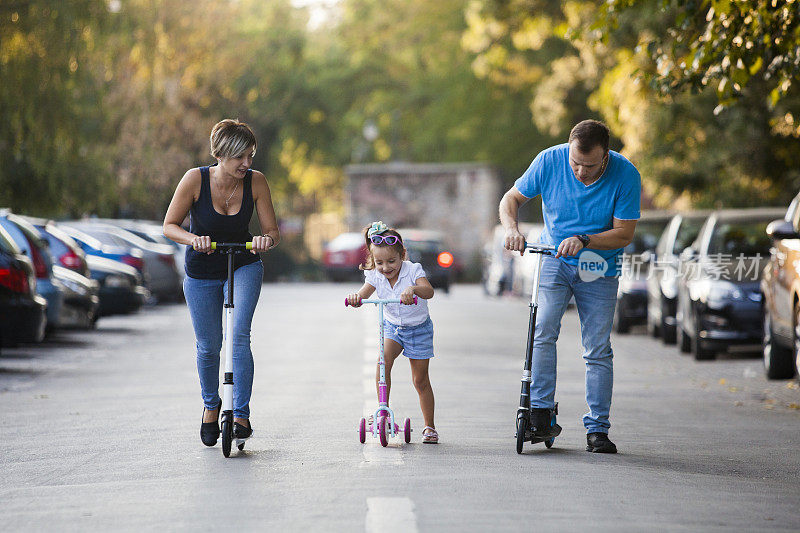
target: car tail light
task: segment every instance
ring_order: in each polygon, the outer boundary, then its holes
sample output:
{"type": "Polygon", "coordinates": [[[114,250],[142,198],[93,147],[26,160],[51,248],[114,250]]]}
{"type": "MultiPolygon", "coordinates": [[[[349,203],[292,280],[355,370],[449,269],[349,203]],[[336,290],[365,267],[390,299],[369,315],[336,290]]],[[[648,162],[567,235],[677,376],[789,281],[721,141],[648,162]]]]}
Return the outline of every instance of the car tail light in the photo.
{"type": "Polygon", "coordinates": [[[58,258],[62,266],[69,269],[77,271],[82,271],[84,267],[84,263],[81,257],[72,250],[70,250],[58,258]]]}
{"type": "Polygon", "coordinates": [[[0,269],[0,286],[4,286],[14,292],[21,293],[29,293],[29,288],[28,277],[24,271],[12,268],[6,268],[4,269],[0,269]]]}
{"type": "Polygon", "coordinates": [[[32,241],[26,236],[26,239],[31,250],[31,259],[34,265],[35,275],[37,279],[47,278],[48,276],[47,266],[43,257],[38,247],[34,245],[32,241]]]}
{"type": "Polygon", "coordinates": [[[454,259],[453,255],[448,252],[441,252],[437,257],[437,262],[440,266],[444,268],[448,268],[453,265],[454,259]]]}
{"type": "Polygon", "coordinates": [[[143,259],[133,256],[127,255],[122,257],[121,262],[128,265],[133,267],[142,272],[144,268],[144,263],[143,259]]]}

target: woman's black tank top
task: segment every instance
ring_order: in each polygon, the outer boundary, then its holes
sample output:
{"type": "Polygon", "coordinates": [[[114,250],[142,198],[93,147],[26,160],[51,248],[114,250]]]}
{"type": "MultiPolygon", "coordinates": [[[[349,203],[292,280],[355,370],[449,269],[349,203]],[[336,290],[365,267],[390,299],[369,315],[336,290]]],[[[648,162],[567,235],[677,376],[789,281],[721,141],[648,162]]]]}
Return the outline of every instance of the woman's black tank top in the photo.
{"type": "MultiPolygon", "coordinates": [[[[193,204],[190,211],[190,232],[199,236],[209,235],[214,242],[247,242],[253,240],[248,228],[252,216],[254,205],[252,193],[252,170],[248,170],[243,180],[243,195],[241,207],[238,213],[231,215],[224,215],[217,212],[213,205],[211,194],[209,167],[201,167],[201,189],[199,197],[193,204]]],[[[185,271],[189,277],[199,279],[227,279],[227,258],[225,254],[213,253],[209,255],[195,251],[191,246],[187,246],[185,258],[185,271]]],[[[247,252],[234,255],[234,268],[260,261],[259,255],[247,252]]]]}

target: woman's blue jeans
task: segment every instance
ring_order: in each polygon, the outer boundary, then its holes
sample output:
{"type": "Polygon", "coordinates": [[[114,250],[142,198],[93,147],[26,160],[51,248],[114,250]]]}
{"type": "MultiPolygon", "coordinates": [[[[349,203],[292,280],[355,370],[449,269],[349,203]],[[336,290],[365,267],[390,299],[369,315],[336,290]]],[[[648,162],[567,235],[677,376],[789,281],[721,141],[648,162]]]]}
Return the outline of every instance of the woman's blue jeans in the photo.
{"type": "MultiPolygon", "coordinates": [[[[206,409],[215,409],[220,406],[219,383],[220,352],[223,344],[223,304],[228,292],[227,279],[197,279],[186,276],[184,280],[184,295],[189,308],[196,339],[197,363],[203,401],[206,409]]],[[[252,388],[254,366],[250,343],[251,322],[259,298],[263,275],[263,265],[260,261],[240,267],[234,271],[233,354],[234,380],[233,398],[234,416],[238,418],[249,418],[249,404],[252,388]]]]}
{"type": "Polygon", "coordinates": [[[613,354],[610,342],[610,336],[616,303],[618,281],[617,277],[603,277],[590,281],[584,281],[580,278],[576,267],[552,256],[544,256],[542,265],[533,356],[531,394],[531,407],[542,408],[553,408],[555,401],[556,373],[556,344],[559,334],[563,315],[572,296],[574,295],[581,326],[581,337],[586,368],[585,381],[586,399],[590,411],[583,416],[583,423],[588,433],[596,432],[607,433],[610,426],[609,419],[613,382],[613,354]]]}

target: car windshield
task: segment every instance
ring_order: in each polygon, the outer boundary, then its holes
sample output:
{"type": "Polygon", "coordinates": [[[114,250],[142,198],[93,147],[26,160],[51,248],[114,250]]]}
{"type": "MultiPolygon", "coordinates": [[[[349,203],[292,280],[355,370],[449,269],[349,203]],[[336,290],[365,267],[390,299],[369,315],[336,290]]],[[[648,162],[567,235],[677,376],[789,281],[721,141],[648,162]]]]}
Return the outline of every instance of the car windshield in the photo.
{"type": "Polygon", "coordinates": [[[637,223],[633,240],[624,249],[625,254],[638,254],[648,250],[654,250],[658,242],[660,236],[667,224],[668,220],[659,221],[652,220],[648,221],[641,221],[637,223]]]}
{"type": "Polygon", "coordinates": [[[407,240],[403,242],[407,249],[413,251],[417,251],[422,253],[429,252],[437,252],[441,246],[439,242],[431,240],[419,241],[413,241],[407,240]]]}
{"type": "Polygon", "coordinates": [[[681,223],[677,233],[673,247],[673,254],[678,255],[696,239],[706,219],[698,218],[693,219],[689,218],[684,218],[681,223]]]}
{"type": "Polygon", "coordinates": [[[759,221],[721,221],[716,226],[709,245],[708,254],[722,254],[729,255],[735,258],[741,255],[748,256],[769,255],[770,241],[766,233],[766,226],[772,219],[759,221]]]}
{"type": "Polygon", "coordinates": [[[327,249],[332,252],[355,249],[365,243],[363,235],[356,233],[346,233],[340,235],[335,238],[327,245],[327,249]]]}

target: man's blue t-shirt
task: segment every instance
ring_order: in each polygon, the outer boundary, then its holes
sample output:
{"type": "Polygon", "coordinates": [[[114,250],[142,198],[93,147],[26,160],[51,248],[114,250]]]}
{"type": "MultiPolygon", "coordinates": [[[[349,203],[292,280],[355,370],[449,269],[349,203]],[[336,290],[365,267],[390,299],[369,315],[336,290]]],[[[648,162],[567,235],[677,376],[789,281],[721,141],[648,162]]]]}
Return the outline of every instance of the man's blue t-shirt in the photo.
{"type": "MultiPolygon", "coordinates": [[[[617,152],[610,151],[607,168],[599,180],[587,186],[578,180],[569,164],[569,145],[565,143],[545,150],[538,154],[524,174],[516,180],[515,186],[520,193],[530,199],[542,195],[542,208],[545,228],[540,237],[540,242],[557,246],[566,238],[581,234],[597,234],[613,228],[613,217],[622,220],[634,220],[640,217],[641,178],[639,173],[630,161],[617,152]]],[[[622,252],[622,248],[611,250],[586,249],[606,259],[607,265],[605,276],[617,276],[617,257],[622,252]]],[[[578,266],[578,256],[560,258],[567,263],[578,266]]]]}

